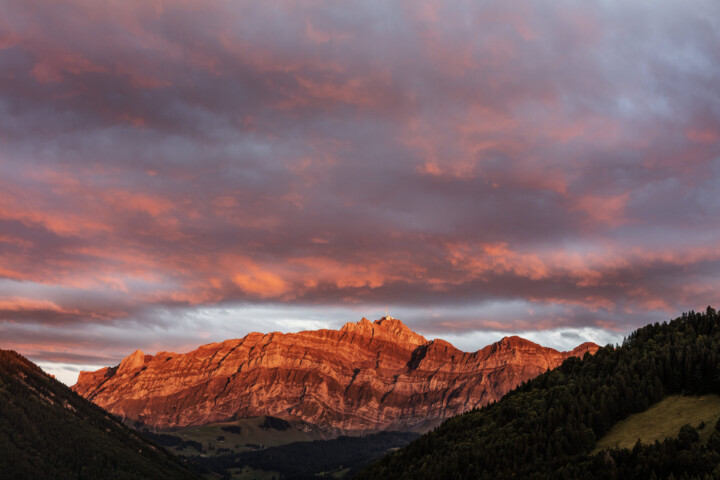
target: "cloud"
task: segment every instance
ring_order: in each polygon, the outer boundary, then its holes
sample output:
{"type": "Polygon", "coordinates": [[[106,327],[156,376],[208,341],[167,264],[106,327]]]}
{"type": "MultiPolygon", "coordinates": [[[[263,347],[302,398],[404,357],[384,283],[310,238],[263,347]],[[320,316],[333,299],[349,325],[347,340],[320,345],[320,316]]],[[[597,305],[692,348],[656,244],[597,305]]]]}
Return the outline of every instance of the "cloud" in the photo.
{"type": "Polygon", "coordinates": [[[94,365],[138,348],[171,349],[239,333],[224,308],[248,321],[258,313],[253,330],[283,329],[260,306],[288,320],[293,309],[301,310],[303,319],[335,327],[391,305],[421,332],[484,336],[488,332],[561,332],[536,337],[561,342],[563,332],[606,331],[619,336],[642,324],[718,303],[720,208],[715,189],[720,177],[720,53],[715,18],[720,18],[718,2],[582,2],[354,2],[338,5],[321,2],[153,2],[92,3],[67,0],[51,2],[5,1],[0,28],[0,317],[5,342],[46,361],[68,361],[70,351],[94,365]],[[130,333],[119,346],[105,336],[142,324],[143,346],[130,333]],[[214,312],[213,329],[203,329],[199,312],[214,312]],[[51,328],[54,334],[37,343],[42,328],[51,328]]]}

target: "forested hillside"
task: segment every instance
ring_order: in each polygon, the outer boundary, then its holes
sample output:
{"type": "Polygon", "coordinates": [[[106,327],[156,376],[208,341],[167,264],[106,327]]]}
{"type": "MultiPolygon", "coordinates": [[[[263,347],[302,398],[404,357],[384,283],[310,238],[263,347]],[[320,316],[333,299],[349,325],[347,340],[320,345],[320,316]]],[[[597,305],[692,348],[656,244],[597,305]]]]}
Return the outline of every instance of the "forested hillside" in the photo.
{"type": "Polygon", "coordinates": [[[620,347],[607,346],[582,359],[570,358],[558,368],[540,376],[510,393],[498,402],[449,420],[437,429],[363,471],[356,479],[475,479],[479,478],[580,479],[616,478],[621,479],[684,478],[693,479],[716,478],[720,475],[720,425],[709,425],[704,428],[715,428],[707,442],[698,441],[697,425],[685,425],[674,438],[648,445],[638,444],[632,449],[607,450],[591,455],[596,443],[615,423],[633,413],[642,411],[672,392],[690,395],[720,392],[720,316],[710,306],[705,313],[690,312],[668,323],[649,325],[632,333],[620,347]]]}
{"type": "Polygon", "coordinates": [[[76,394],[64,385],[47,375],[35,365],[13,351],[0,350],[0,478],[5,479],[151,479],[195,479],[200,477],[163,449],[148,442],[114,419],[105,411],[76,394]]]}

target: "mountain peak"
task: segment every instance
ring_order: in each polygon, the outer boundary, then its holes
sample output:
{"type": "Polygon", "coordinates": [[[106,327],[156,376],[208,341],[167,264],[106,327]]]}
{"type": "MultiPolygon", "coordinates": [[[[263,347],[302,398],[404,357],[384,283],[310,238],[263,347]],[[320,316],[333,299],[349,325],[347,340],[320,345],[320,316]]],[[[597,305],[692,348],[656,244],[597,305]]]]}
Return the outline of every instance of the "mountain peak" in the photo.
{"type": "Polygon", "coordinates": [[[141,367],[148,361],[153,357],[149,356],[146,356],[142,351],[138,349],[123,359],[118,367],[117,373],[123,373],[131,371],[141,367]]]}
{"type": "Polygon", "coordinates": [[[339,330],[356,333],[372,337],[379,336],[387,338],[388,337],[399,342],[415,346],[423,345],[429,342],[421,335],[417,334],[399,320],[389,316],[385,316],[373,322],[364,317],[358,322],[348,322],[339,330]]]}
{"type": "Polygon", "coordinates": [[[401,339],[403,342],[415,345],[423,345],[429,342],[423,336],[413,331],[398,319],[396,319],[390,316],[385,316],[377,320],[373,323],[385,329],[389,333],[401,339]]]}
{"type": "MultiPolygon", "coordinates": [[[[493,345],[496,349],[505,350],[514,350],[531,349],[544,350],[548,348],[521,337],[514,335],[504,337],[493,345]]],[[[586,342],[567,352],[560,352],[574,356],[582,357],[586,351],[593,354],[600,348],[598,345],[592,342],[586,342]]]]}
{"type": "Polygon", "coordinates": [[[573,356],[581,357],[587,352],[594,354],[601,347],[593,342],[586,342],[574,348],[571,352],[573,356]]]}
{"type": "Polygon", "coordinates": [[[367,318],[363,317],[360,321],[356,322],[347,322],[341,327],[340,331],[357,332],[371,332],[373,329],[373,323],[368,320],[367,318]]]}
{"type": "Polygon", "coordinates": [[[531,341],[515,335],[504,337],[499,341],[494,344],[499,347],[505,349],[515,349],[522,348],[533,347],[544,348],[539,345],[531,341]]]}

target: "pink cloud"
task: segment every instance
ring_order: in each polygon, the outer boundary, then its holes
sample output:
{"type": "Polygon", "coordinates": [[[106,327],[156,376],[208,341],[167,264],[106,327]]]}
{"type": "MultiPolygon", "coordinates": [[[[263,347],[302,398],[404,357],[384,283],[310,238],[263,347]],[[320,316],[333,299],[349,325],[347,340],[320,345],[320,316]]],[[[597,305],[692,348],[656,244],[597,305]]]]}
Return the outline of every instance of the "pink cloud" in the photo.
{"type": "MultiPolygon", "coordinates": [[[[689,8],[584,4],[559,6],[522,2],[369,2],[342,6],[320,2],[247,3],[179,1],[175,2],[6,2],[0,24],[0,58],[3,68],[0,119],[0,281],[11,299],[5,311],[31,326],[52,320],[100,328],[116,322],[144,321],[163,332],[169,324],[186,329],[187,316],[206,308],[255,305],[326,309],[348,304],[359,310],[387,303],[452,313],[446,324],[486,329],[591,326],[620,329],[640,324],[649,310],[654,316],[714,302],[720,285],[717,216],[718,108],[711,93],[718,82],[714,32],[696,18],[695,9],[718,10],[711,2],[689,8]]],[[[33,351],[54,349],[51,339],[33,351]]]]}
{"type": "Polygon", "coordinates": [[[720,139],[720,131],[712,128],[691,128],[686,131],[686,135],[688,139],[694,142],[704,144],[717,144],[720,139]]]}
{"type": "Polygon", "coordinates": [[[104,73],[108,71],[105,67],[96,64],[80,55],[72,52],[53,51],[47,53],[37,62],[32,70],[33,75],[40,83],[60,82],[67,74],[76,75],[87,73],[104,73]]]}
{"type": "Polygon", "coordinates": [[[626,208],[630,197],[630,193],[624,193],[620,195],[610,196],[605,196],[585,195],[571,200],[572,204],[571,211],[581,211],[586,217],[588,224],[595,226],[599,224],[608,227],[617,227],[625,224],[630,221],[626,215],[626,208]]]}

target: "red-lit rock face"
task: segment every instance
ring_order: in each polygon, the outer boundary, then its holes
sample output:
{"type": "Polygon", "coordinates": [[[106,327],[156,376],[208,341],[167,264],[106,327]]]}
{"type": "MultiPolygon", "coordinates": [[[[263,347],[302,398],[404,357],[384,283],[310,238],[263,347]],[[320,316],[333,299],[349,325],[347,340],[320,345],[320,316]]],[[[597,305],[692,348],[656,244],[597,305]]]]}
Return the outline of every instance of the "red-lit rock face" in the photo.
{"type": "Polygon", "coordinates": [[[206,345],[186,354],[159,352],[153,357],[136,350],[116,367],[81,373],[74,390],[112,413],[158,427],[187,426],[264,415],[299,419],[344,430],[427,429],[444,419],[497,399],[522,382],[560,364],[566,358],[597,351],[597,344],[583,344],[571,352],[561,352],[532,343],[519,337],[507,337],[474,353],[462,352],[443,340],[428,341],[395,319],[383,319],[373,322],[363,318],[359,323],[348,323],[339,330],[306,331],[293,334],[268,334],[252,333],[243,338],[206,345]]]}

